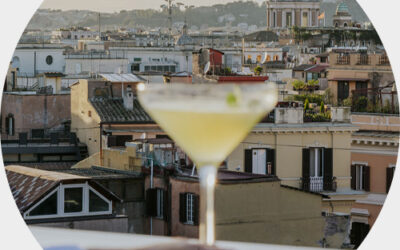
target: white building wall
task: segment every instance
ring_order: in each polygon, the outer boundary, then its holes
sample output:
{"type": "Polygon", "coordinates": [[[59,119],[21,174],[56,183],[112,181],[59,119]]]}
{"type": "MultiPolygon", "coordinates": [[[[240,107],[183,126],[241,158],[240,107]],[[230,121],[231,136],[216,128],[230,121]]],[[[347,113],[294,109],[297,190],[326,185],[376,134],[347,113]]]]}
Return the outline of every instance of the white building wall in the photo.
{"type": "Polygon", "coordinates": [[[92,74],[103,73],[129,73],[130,71],[129,67],[129,63],[127,59],[65,59],[66,64],[65,71],[67,75],[87,74],[94,73],[92,74]]]}
{"type": "Polygon", "coordinates": [[[122,48],[110,48],[110,56],[120,56],[122,55],[127,58],[130,64],[137,63],[141,63],[140,70],[143,73],[145,65],[159,65],[175,63],[177,64],[176,72],[187,71],[192,72],[192,51],[176,50],[178,49],[169,50],[162,48],[147,49],[139,48],[122,48]],[[136,61],[135,62],[135,58],[141,58],[140,62],[136,61]]]}
{"type": "Polygon", "coordinates": [[[30,49],[20,48],[22,49],[17,48],[12,58],[12,62],[16,62],[16,58],[19,58],[19,65],[12,65],[17,67],[19,69],[18,76],[34,76],[35,72],[35,52],[36,54],[36,74],[47,72],[64,72],[65,65],[65,61],[63,53],[63,49],[55,49],[51,48],[47,49],[40,48],[30,49]],[[47,64],[46,60],[47,56],[52,56],[53,59],[51,64],[47,64]]]}

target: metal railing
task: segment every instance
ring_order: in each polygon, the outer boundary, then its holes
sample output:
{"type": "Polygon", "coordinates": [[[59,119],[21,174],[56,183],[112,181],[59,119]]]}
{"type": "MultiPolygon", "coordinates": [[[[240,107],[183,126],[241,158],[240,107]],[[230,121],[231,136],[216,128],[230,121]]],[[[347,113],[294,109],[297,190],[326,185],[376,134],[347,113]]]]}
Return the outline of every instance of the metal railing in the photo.
{"type": "Polygon", "coordinates": [[[303,176],[301,183],[301,188],[306,191],[315,192],[331,191],[335,192],[337,188],[337,184],[336,179],[334,176],[332,179],[328,180],[323,177],[310,177],[304,178],[303,176]]]}
{"type": "Polygon", "coordinates": [[[362,54],[358,55],[357,65],[370,65],[371,63],[371,59],[369,55],[367,54],[362,54]]]}
{"type": "Polygon", "coordinates": [[[323,179],[323,177],[310,177],[310,191],[315,192],[320,192],[324,190],[323,179]]]}
{"type": "Polygon", "coordinates": [[[350,65],[350,55],[338,55],[337,58],[336,64],[341,65],[350,65]]]}

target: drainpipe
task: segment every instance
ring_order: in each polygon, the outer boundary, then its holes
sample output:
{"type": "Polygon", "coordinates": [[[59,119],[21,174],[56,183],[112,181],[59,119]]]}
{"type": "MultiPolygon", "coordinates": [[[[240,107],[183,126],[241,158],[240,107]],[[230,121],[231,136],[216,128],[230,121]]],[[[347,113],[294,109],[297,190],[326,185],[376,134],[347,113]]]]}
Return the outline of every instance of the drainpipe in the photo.
{"type": "MultiPolygon", "coordinates": [[[[151,158],[147,158],[150,159],[151,163],[151,170],[150,183],[150,187],[152,190],[153,186],[153,176],[154,178],[153,173],[153,159],[151,158]]],[[[150,220],[150,235],[153,235],[153,218],[151,215],[150,220]]]]}
{"type": "Polygon", "coordinates": [[[102,149],[103,147],[102,142],[103,128],[103,124],[104,123],[100,122],[100,139],[99,137],[100,145],[100,164],[103,168],[104,165],[103,162],[104,164],[103,160],[104,162],[103,157],[103,153],[102,149]]]}

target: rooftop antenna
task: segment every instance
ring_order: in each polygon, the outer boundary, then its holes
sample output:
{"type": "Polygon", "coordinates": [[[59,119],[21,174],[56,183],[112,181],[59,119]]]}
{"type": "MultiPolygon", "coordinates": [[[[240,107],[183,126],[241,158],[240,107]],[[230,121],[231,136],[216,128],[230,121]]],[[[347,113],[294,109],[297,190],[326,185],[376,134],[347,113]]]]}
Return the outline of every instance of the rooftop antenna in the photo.
{"type": "Polygon", "coordinates": [[[167,6],[166,7],[168,11],[168,24],[169,26],[168,25],[169,33],[169,42],[171,45],[172,31],[172,12],[173,2],[176,0],[164,0],[167,2],[167,6]]]}
{"type": "Polygon", "coordinates": [[[99,40],[101,40],[101,22],[100,21],[101,17],[101,13],[99,11],[98,16],[98,28],[99,40]]]}

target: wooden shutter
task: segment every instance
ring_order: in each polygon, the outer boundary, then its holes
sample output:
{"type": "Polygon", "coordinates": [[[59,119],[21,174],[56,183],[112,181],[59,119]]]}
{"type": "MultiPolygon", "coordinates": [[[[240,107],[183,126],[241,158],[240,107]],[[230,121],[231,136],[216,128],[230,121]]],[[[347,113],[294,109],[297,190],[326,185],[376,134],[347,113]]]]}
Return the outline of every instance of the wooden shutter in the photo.
{"type": "Polygon", "coordinates": [[[14,136],[15,134],[15,119],[14,116],[10,117],[11,121],[12,119],[12,129],[11,133],[13,133],[10,135],[14,136]]]}
{"type": "Polygon", "coordinates": [[[386,176],[387,174],[386,181],[386,192],[388,193],[390,189],[391,184],[394,176],[394,172],[395,168],[393,167],[388,167],[386,170],[386,176]]]}
{"type": "Polygon", "coordinates": [[[147,216],[151,216],[153,217],[157,216],[157,189],[148,189],[146,192],[146,212],[147,216]]]}
{"type": "Polygon", "coordinates": [[[108,136],[107,139],[107,146],[109,147],[113,147],[117,146],[117,137],[115,136],[108,136]]]}
{"type": "Polygon", "coordinates": [[[199,225],[199,205],[200,207],[199,200],[199,195],[194,195],[193,198],[193,217],[194,217],[193,219],[194,225],[199,225]]]}
{"type": "Polygon", "coordinates": [[[186,213],[187,204],[186,201],[187,198],[186,193],[180,193],[180,198],[179,215],[179,220],[181,223],[185,223],[187,222],[186,213]]]}
{"type": "Polygon", "coordinates": [[[356,173],[357,171],[356,170],[357,166],[356,165],[352,165],[351,168],[351,189],[356,190],[356,177],[357,179],[356,173]]]}
{"type": "Polygon", "coordinates": [[[9,121],[10,117],[9,116],[5,118],[5,134],[9,135],[9,121]]]}
{"type": "Polygon", "coordinates": [[[163,217],[165,221],[169,221],[169,205],[168,207],[169,201],[168,192],[165,190],[163,190],[163,217]]]}
{"type": "Polygon", "coordinates": [[[302,150],[302,185],[304,190],[309,190],[310,186],[310,149],[306,148],[302,150]]]}
{"type": "Polygon", "coordinates": [[[324,169],[323,178],[324,186],[324,190],[328,191],[332,191],[333,187],[333,151],[331,148],[328,148],[324,149],[324,155],[323,153],[324,159],[324,169]]]}
{"type": "Polygon", "coordinates": [[[252,149],[246,149],[245,152],[245,160],[244,164],[245,168],[245,172],[250,173],[254,172],[252,170],[252,149]]]}
{"type": "MultiPolygon", "coordinates": [[[[267,165],[267,171],[268,169],[268,162],[272,163],[271,164],[271,175],[276,175],[276,170],[275,155],[275,151],[276,153],[275,149],[267,149],[267,162],[266,167],[267,165]]],[[[265,172],[268,174],[268,171],[265,172]]]]}
{"type": "Polygon", "coordinates": [[[364,166],[363,169],[362,173],[363,175],[363,183],[364,185],[363,189],[366,191],[370,191],[370,167],[368,166],[364,166]]]}

